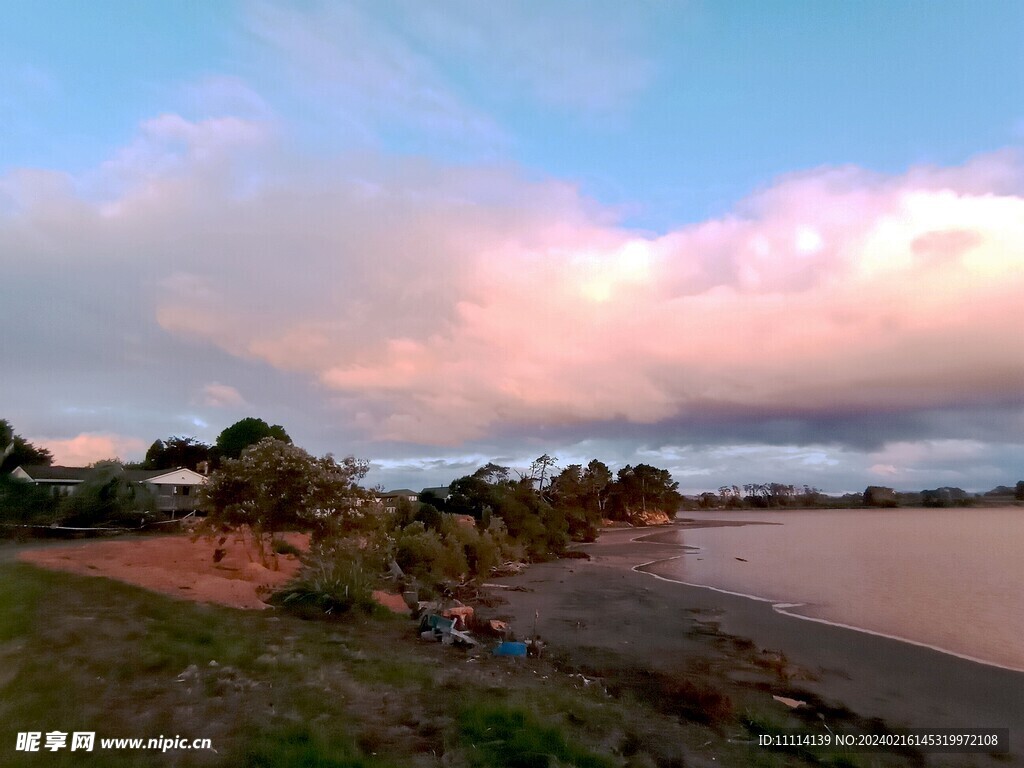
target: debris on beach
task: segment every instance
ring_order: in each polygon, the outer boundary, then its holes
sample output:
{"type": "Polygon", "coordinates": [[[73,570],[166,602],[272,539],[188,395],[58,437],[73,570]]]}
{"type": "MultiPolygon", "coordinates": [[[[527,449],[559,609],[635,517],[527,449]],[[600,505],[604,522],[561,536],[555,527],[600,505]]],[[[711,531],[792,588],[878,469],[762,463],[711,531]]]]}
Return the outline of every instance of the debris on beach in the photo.
{"type": "Polygon", "coordinates": [[[379,605],[395,613],[409,615],[410,609],[403,595],[380,590],[373,590],[372,595],[372,599],[379,605]]]}
{"type": "Polygon", "coordinates": [[[491,632],[499,636],[507,634],[509,630],[509,626],[507,622],[496,619],[490,619],[488,622],[488,627],[491,632]]]}
{"type": "Polygon", "coordinates": [[[591,560],[592,556],[588,553],[580,550],[569,549],[560,556],[564,559],[572,559],[591,560]]]}
{"type": "Polygon", "coordinates": [[[738,557],[735,557],[736,560],[742,562],[747,562],[749,561],[744,558],[738,557]]]}
{"type": "Polygon", "coordinates": [[[491,569],[491,575],[495,577],[502,577],[519,575],[527,566],[525,562],[509,561],[491,569]]]}
{"type": "Polygon", "coordinates": [[[526,642],[512,641],[505,641],[496,646],[493,651],[493,655],[501,656],[526,657],[528,651],[526,642]]]}
{"type": "Polygon", "coordinates": [[[433,642],[440,642],[445,645],[458,644],[469,646],[473,646],[477,644],[476,640],[466,632],[456,628],[456,619],[444,617],[437,614],[424,614],[420,619],[419,635],[421,639],[433,642]]]}
{"type": "Polygon", "coordinates": [[[456,629],[464,630],[468,629],[474,618],[474,611],[473,607],[459,604],[443,610],[441,615],[446,618],[451,618],[455,620],[455,625],[456,629]]]}
{"type": "Polygon", "coordinates": [[[777,695],[773,695],[772,698],[777,701],[792,709],[808,706],[807,702],[787,697],[777,695]]]}
{"type": "Polygon", "coordinates": [[[492,583],[484,583],[479,586],[487,588],[498,589],[521,592],[532,592],[532,589],[523,586],[492,583]]]}

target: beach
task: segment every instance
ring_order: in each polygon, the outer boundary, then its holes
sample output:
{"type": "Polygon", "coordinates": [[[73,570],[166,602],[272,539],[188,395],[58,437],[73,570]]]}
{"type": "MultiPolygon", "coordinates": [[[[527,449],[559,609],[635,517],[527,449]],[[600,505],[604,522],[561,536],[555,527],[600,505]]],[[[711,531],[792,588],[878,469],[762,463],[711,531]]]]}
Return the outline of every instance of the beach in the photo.
{"type": "Polygon", "coordinates": [[[812,700],[834,715],[832,726],[842,728],[845,720],[863,725],[876,717],[890,727],[938,728],[999,727],[1010,729],[1010,755],[927,755],[928,765],[1024,765],[1024,674],[989,666],[904,642],[777,613],[769,603],[669,581],[658,574],[658,562],[682,554],[674,525],[657,528],[603,530],[597,542],[579,547],[590,559],[571,559],[533,565],[521,575],[499,581],[503,588],[494,590],[509,602],[502,608],[522,636],[536,632],[569,663],[592,669],[651,670],[672,674],[701,675],[701,679],[746,702],[761,696],[766,709],[786,706],[773,697],[812,700]]]}

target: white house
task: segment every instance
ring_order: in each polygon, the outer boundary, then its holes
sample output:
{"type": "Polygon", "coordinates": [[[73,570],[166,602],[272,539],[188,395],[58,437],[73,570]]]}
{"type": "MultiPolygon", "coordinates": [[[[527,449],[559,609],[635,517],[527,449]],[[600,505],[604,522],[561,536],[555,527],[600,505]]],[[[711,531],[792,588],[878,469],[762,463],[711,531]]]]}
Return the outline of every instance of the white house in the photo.
{"type": "MultiPolygon", "coordinates": [[[[198,486],[206,482],[206,477],[190,469],[178,468],[169,470],[146,470],[128,469],[122,470],[126,480],[142,483],[148,487],[155,497],[157,510],[165,512],[190,511],[196,509],[196,491],[198,486]]],[[[65,495],[73,492],[75,487],[88,477],[91,468],[36,465],[27,465],[16,468],[11,476],[51,489],[55,495],[65,495]]]]}

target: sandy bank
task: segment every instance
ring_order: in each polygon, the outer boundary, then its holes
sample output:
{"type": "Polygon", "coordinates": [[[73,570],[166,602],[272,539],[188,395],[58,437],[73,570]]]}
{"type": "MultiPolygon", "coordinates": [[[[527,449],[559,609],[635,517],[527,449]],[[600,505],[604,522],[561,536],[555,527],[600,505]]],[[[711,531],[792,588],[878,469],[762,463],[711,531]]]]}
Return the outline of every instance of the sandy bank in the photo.
{"type": "MultiPolygon", "coordinates": [[[[271,558],[271,569],[261,563],[251,536],[238,532],[216,538],[176,535],[108,541],[93,541],[21,551],[18,556],[19,560],[52,569],[93,576],[104,576],[184,599],[248,609],[268,608],[264,598],[290,580],[299,571],[300,563],[295,555],[276,555],[271,558]],[[218,560],[213,556],[219,550],[218,560]]],[[[308,535],[289,533],[280,536],[299,549],[308,548],[308,535]]]]}

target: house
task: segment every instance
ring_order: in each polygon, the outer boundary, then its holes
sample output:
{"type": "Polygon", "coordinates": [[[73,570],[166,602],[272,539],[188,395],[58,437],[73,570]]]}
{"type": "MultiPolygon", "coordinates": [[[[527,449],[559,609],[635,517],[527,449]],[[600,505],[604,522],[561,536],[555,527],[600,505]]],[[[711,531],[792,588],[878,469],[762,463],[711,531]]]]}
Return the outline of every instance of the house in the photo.
{"type": "Polygon", "coordinates": [[[450,495],[450,486],[444,486],[442,487],[427,487],[422,490],[421,495],[425,499],[429,496],[441,502],[446,502],[450,495]]]}
{"type": "MultiPolygon", "coordinates": [[[[150,470],[122,469],[126,480],[144,484],[153,494],[158,512],[192,511],[196,509],[196,487],[206,482],[206,477],[186,467],[167,470],[150,470]]],[[[39,486],[51,489],[54,495],[66,495],[73,492],[76,486],[87,478],[92,469],[87,467],[73,467],[34,465],[26,465],[16,468],[12,473],[12,477],[25,480],[39,486]]]]}
{"type": "Polygon", "coordinates": [[[380,503],[383,505],[385,512],[392,513],[397,510],[397,504],[399,500],[404,498],[411,503],[415,503],[418,499],[419,494],[409,489],[399,489],[386,492],[380,495],[380,503]]]}

